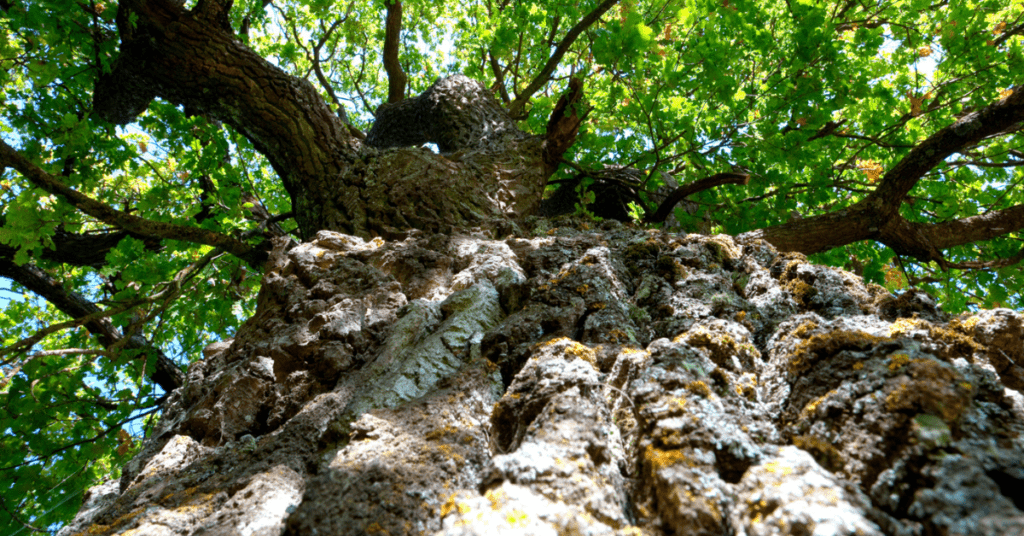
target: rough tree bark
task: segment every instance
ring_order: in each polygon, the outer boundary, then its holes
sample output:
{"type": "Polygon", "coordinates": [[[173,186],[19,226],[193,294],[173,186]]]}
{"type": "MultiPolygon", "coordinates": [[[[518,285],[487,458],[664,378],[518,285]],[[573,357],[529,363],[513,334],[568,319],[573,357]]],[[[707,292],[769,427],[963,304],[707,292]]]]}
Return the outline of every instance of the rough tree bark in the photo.
{"type": "Polygon", "coordinates": [[[924,534],[1005,535],[1024,531],[1024,505],[1018,500],[1024,467],[1024,367],[1024,318],[1006,309],[950,320],[923,294],[909,292],[898,298],[843,271],[810,265],[798,254],[779,254],[761,240],[738,245],[730,237],[648,232],[610,221],[595,231],[564,227],[554,236],[499,239],[426,233],[399,241],[371,240],[325,231],[296,248],[280,240],[270,257],[256,313],[230,340],[210,346],[189,370],[187,386],[174,392],[154,433],[117,480],[92,489],[80,514],[61,534],[231,535],[271,534],[438,535],[549,534],[641,535],[816,534],[871,536],[924,534]]]}

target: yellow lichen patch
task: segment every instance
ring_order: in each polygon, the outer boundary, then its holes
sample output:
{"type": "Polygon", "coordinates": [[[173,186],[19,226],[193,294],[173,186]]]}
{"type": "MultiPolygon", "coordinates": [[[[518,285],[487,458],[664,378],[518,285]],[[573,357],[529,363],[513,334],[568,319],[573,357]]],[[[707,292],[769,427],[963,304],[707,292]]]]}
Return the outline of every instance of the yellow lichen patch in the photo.
{"type": "Polygon", "coordinates": [[[806,371],[816,362],[821,359],[835,354],[844,350],[866,350],[890,339],[872,335],[859,331],[850,331],[840,330],[832,332],[814,335],[798,344],[790,356],[788,369],[790,373],[796,374],[806,371]]]}
{"type": "Polygon", "coordinates": [[[578,342],[575,342],[565,350],[566,354],[575,358],[583,360],[595,366],[597,365],[596,353],[588,347],[578,342]]]}
{"type": "Polygon", "coordinates": [[[456,436],[459,431],[456,427],[449,425],[445,425],[441,428],[435,429],[425,434],[425,438],[430,441],[436,441],[448,437],[456,436]]]}
{"type": "Polygon", "coordinates": [[[737,321],[741,322],[745,319],[747,314],[746,311],[741,310],[736,313],[735,317],[737,321]]]}
{"type": "Polygon", "coordinates": [[[692,467],[696,465],[695,461],[686,456],[684,452],[680,450],[665,450],[652,446],[648,446],[644,448],[643,457],[644,462],[655,472],[661,469],[678,465],[684,465],[692,467]]]}
{"type": "Polygon", "coordinates": [[[686,389],[695,394],[708,398],[712,395],[711,390],[707,383],[699,380],[689,382],[686,386],[686,389]]]}
{"type": "Polygon", "coordinates": [[[435,446],[437,452],[438,452],[444,457],[451,460],[455,461],[457,465],[462,465],[466,459],[460,454],[455,452],[451,446],[446,444],[445,444],[435,446]]]}
{"type": "Polygon", "coordinates": [[[721,364],[726,362],[729,358],[742,352],[749,354],[754,358],[760,357],[759,353],[752,344],[739,344],[729,333],[713,333],[701,325],[675,338],[674,342],[687,344],[697,348],[705,348],[710,352],[712,361],[721,364]]]}
{"type": "Polygon", "coordinates": [[[794,338],[807,338],[812,331],[818,328],[818,324],[813,321],[807,321],[791,331],[788,336],[794,338]]]}
{"type": "Polygon", "coordinates": [[[668,403],[670,413],[673,414],[685,413],[686,399],[680,397],[676,397],[671,399],[668,403]]]}
{"type": "Polygon", "coordinates": [[[559,337],[538,344],[537,348],[550,348],[560,345],[564,345],[563,351],[565,356],[570,359],[581,359],[591,364],[596,366],[597,360],[596,352],[587,346],[566,337],[559,337]]]}
{"type": "Polygon", "coordinates": [[[116,527],[146,510],[142,507],[139,507],[124,515],[119,517],[108,525],[93,524],[84,532],[78,534],[96,534],[108,532],[111,527],[116,527]]]}
{"type": "Polygon", "coordinates": [[[504,490],[500,489],[494,489],[488,490],[485,494],[485,496],[491,504],[492,509],[497,510],[501,508],[507,501],[507,495],[504,490]]]}
{"type": "Polygon", "coordinates": [[[982,349],[982,345],[978,343],[971,337],[957,332],[950,329],[946,329],[931,325],[930,336],[950,346],[951,351],[957,357],[968,357],[976,351],[982,349]]]}
{"type": "Polygon", "coordinates": [[[895,411],[909,407],[909,404],[906,404],[908,389],[908,382],[902,382],[891,392],[886,397],[886,408],[890,411],[895,411]]]}
{"type": "Polygon", "coordinates": [[[519,509],[514,509],[507,514],[506,519],[507,523],[512,527],[518,527],[520,526],[525,527],[527,524],[527,514],[519,509]]]}
{"type": "Polygon", "coordinates": [[[949,328],[968,335],[972,333],[981,320],[978,316],[972,316],[965,319],[954,319],[949,322],[949,328]]]}
{"type": "Polygon", "coordinates": [[[820,404],[830,397],[836,394],[837,390],[833,389],[828,392],[824,395],[808,403],[803,409],[800,414],[800,419],[806,420],[813,416],[820,404]]]}
{"type": "Polygon", "coordinates": [[[716,253],[720,260],[731,260],[740,258],[741,254],[741,250],[737,247],[731,238],[726,235],[713,235],[715,236],[705,237],[706,245],[716,250],[716,253]]]}
{"type": "Polygon", "coordinates": [[[786,476],[793,473],[793,468],[780,462],[776,461],[772,461],[763,465],[762,467],[765,472],[786,476]]]}
{"type": "Polygon", "coordinates": [[[905,366],[910,363],[910,358],[907,354],[901,353],[897,353],[889,356],[890,363],[888,366],[889,370],[894,372],[905,366]]]}
{"type": "Polygon", "coordinates": [[[812,455],[822,466],[832,471],[840,469],[843,465],[842,455],[831,442],[815,435],[808,434],[794,437],[793,442],[794,446],[806,451],[812,455]]]}
{"type": "Polygon", "coordinates": [[[909,318],[899,318],[889,328],[889,336],[894,338],[907,335],[916,328],[918,321],[917,319],[909,318]]]}
{"type": "Polygon", "coordinates": [[[803,265],[806,259],[794,259],[787,262],[780,279],[784,281],[788,281],[796,277],[796,271],[802,263],[803,265]]]}
{"type": "Polygon", "coordinates": [[[811,285],[800,279],[794,279],[785,284],[784,289],[788,291],[801,303],[807,305],[807,300],[815,295],[817,291],[811,285]]]}
{"type": "Polygon", "coordinates": [[[613,342],[617,343],[624,342],[630,340],[629,335],[625,332],[619,329],[613,329],[608,331],[608,336],[613,342]]]}
{"type": "Polygon", "coordinates": [[[751,401],[755,401],[756,397],[757,377],[751,373],[744,373],[734,385],[735,390],[738,395],[751,401]]]}
{"type": "Polygon", "coordinates": [[[699,511],[712,517],[716,523],[721,523],[722,519],[722,514],[718,505],[702,495],[694,493],[691,489],[682,488],[682,497],[678,497],[685,500],[689,508],[695,508],[699,511]]]}
{"type": "Polygon", "coordinates": [[[650,352],[644,349],[634,348],[630,347],[626,347],[621,350],[621,356],[640,355],[646,357],[650,355],[650,352]]]}
{"type": "Polygon", "coordinates": [[[853,370],[858,371],[864,369],[865,365],[863,362],[857,362],[852,366],[853,370]]]}
{"type": "Polygon", "coordinates": [[[440,508],[441,518],[445,517],[451,513],[456,511],[460,514],[466,514],[472,509],[468,504],[456,500],[458,493],[453,493],[440,508]]]}
{"type": "Polygon", "coordinates": [[[192,498],[188,504],[175,508],[173,511],[177,513],[194,514],[200,514],[204,515],[212,511],[213,507],[213,500],[215,493],[210,492],[192,498]]]}
{"type": "Polygon", "coordinates": [[[916,330],[922,330],[926,332],[929,338],[945,345],[945,350],[939,357],[947,358],[962,357],[969,357],[983,347],[972,338],[973,328],[966,327],[965,323],[957,320],[951,321],[947,327],[940,327],[922,319],[916,318],[907,319],[903,318],[893,323],[889,330],[891,337],[906,336],[916,330]]]}
{"type": "Polygon", "coordinates": [[[389,532],[385,529],[377,522],[373,522],[364,529],[367,534],[374,534],[389,535],[389,532]]]}
{"type": "Polygon", "coordinates": [[[759,524],[764,522],[764,517],[770,514],[778,508],[779,504],[775,501],[770,502],[764,498],[757,501],[749,501],[748,503],[750,511],[754,512],[752,519],[753,524],[759,524]]]}

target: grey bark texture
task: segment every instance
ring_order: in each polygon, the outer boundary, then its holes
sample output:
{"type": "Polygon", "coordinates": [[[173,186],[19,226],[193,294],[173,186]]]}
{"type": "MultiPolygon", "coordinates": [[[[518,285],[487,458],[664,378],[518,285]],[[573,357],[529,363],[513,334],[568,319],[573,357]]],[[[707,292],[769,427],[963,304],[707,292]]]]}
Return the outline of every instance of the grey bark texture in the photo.
{"type": "Polygon", "coordinates": [[[93,488],[80,514],[61,534],[232,535],[326,534],[909,535],[1004,535],[1024,532],[1024,369],[1024,323],[1020,314],[1003,309],[950,319],[923,293],[891,294],[846,272],[810,264],[799,254],[780,254],[764,242],[639,230],[616,222],[550,228],[537,219],[525,234],[499,240],[485,234],[414,234],[402,240],[364,239],[326,231],[291,249],[282,241],[272,253],[254,316],[228,341],[211,346],[189,372],[187,385],[175,391],[157,429],[117,482],[93,488]]]}

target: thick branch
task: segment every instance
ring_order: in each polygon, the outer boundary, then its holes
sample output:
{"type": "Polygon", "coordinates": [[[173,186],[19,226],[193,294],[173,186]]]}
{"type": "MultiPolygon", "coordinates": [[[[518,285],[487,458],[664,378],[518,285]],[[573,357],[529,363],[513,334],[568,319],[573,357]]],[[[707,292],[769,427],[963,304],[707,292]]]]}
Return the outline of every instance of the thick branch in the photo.
{"type": "Polygon", "coordinates": [[[928,225],[909,222],[899,215],[899,208],[908,193],[922,177],[950,155],[970,147],[988,137],[999,135],[1024,122],[1024,90],[1017,88],[1011,95],[963,118],[955,123],[937,132],[915,147],[884,176],[878,188],[863,200],[850,207],[821,215],[744,233],[740,239],[764,239],[780,250],[811,254],[863,240],[878,240],[900,254],[911,256],[921,261],[945,263],[940,250],[951,246],[994,237],[1010,231],[1021,216],[1017,207],[992,214],[939,224],[928,225]],[[999,224],[986,223],[984,218],[990,218],[999,224]]]}
{"type": "Polygon", "coordinates": [[[1024,120],[1024,89],[1018,87],[1010,96],[962,118],[954,124],[940,130],[915,147],[882,177],[879,187],[862,202],[877,210],[884,221],[897,214],[900,205],[907,194],[925,174],[952,154],[974,145],[985,138],[1003,133],[1024,120]]]}
{"type": "Polygon", "coordinates": [[[400,35],[402,27],[402,3],[397,0],[387,0],[387,10],[385,26],[385,39],[383,53],[383,64],[389,80],[388,103],[394,103],[404,99],[407,77],[403,70],[399,60],[400,35]]]}
{"type": "Polygon", "coordinates": [[[749,175],[743,174],[726,172],[713,175],[679,187],[672,191],[653,213],[648,214],[643,220],[648,223],[655,223],[664,221],[671,213],[675,205],[690,195],[726,184],[749,184],[749,175]]]}
{"type": "Polygon", "coordinates": [[[616,4],[619,0],[606,0],[581,20],[564,36],[547,62],[541,70],[522,93],[518,94],[516,98],[509,106],[508,112],[511,117],[516,118],[522,117],[525,105],[532,97],[538,91],[547,83],[562,58],[582,32],[599,20],[601,16],[616,4]]]}
{"type": "Polygon", "coordinates": [[[792,220],[784,224],[764,228],[744,233],[738,236],[739,240],[763,239],[770,243],[780,251],[795,251],[807,254],[817,253],[852,243],[875,238],[878,232],[878,224],[864,206],[856,205],[849,208],[831,212],[822,215],[792,220]]]}
{"type": "Polygon", "coordinates": [[[94,217],[103,222],[129,232],[145,236],[179,240],[218,247],[257,266],[262,263],[265,253],[229,236],[193,227],[148,220],[120,211],[87,196],[69,187],[22,156],[10,146],[0,139],[0,162],[15,169],[36,186],[52,194],[62,196],[72,205],[84,213],[94,217]]]}
{"type": "Polygon", "coordinates": [[[232,33],[193,16],[173,0],[122,0],[119,5],[119,21],[123,12],[134,24],[118,24],[122,42],[119,56],[112,73],[100,77],[94,95],[94,109],[99,116],[118,123],[127,123],[145,108],[146,96],[157,96],[223,121],[250,139],[258,151],[266,155],[288,191],[302,232],[306,235],[314,234],[323,218],[321,207],[337,190],[337,180],[356,159],[359,142],[308,81],[288,75],[237,40],[232,33]]]}
{"type": "Polygon", "coordinates": [[[511,101],[506,88],[505,85],[504,73],[496,58],[493,53],[489,51],[488,53],[489,63],[495,78],[495,83],[497,87],[499,95],[505,105],[508,105],[511,101]]]}
{"type": "Polygon", "coordinates": [[[546,141],[544,159],[552,173],[556,170],[562,156],[575,141],[581,125],[589,111],[583,111],[583,82],[581,78],[570,78],[568,92],[561,96],[554,108],[547,124],[545,137],[546,141]]]}
{"type": "MultiPolygon", "coordinates": [[[[51,261],[74,266],[98,268],[106,264],[106,254],[130,234],[123,232],[110,232],[98,234],[82,234],[70,233],[58,230],[51,238],[53,249],[42,249],[41,258],[51,261]]],[[[17,249],[6,245],[0,245],[0,259],[13,259],[17,249]]]]}
{"type": "MultiPolygon", "coordinates": [[[[59,282],[34,265],[29,264],[18,266],[6,259],[0,257],[0,275],[11,279],[45,299],[73,319],[77,319],[100,312],[100,308],[77,293],[65,290],[59,282]]],[[[123,343],[123,348],[130,350],[141,350],[144,355],[156,354],[156,367],[150,379],[168,393],[184,383],[184,375],[174,362],[167,357],[163,352],[137,333],[123,343]]],[[[122,341],[124,337],[107,317],[91,319],[84,326],[93,334],[97,336],[101,344],[108,349],[122,341]]]]}
{"type": "Polygon", "coordinates": [[[1017,205],[1006,209],[994,211],[985,214],[939,223],[928,225],[926,233],[932,244],[942,249],[970,243],[988,240],[1024,229],[1024,205],[1017,205]]]}
{"type": "Polygon", "coordinates": [[[198,0],[195,7],[192,11],[195,16],[208,21],[226,31],[232,31],[230,23],[230,11],[233,5],[233,0],[198,0]]]}

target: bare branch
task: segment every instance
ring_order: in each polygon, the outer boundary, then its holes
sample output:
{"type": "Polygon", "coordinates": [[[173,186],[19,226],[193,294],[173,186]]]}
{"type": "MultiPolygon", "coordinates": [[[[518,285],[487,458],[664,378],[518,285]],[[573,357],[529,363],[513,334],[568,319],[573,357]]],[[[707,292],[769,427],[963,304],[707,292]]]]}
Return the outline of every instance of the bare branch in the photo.
{"type": "Polygon", "coordinates": [[[949,262],[945,263],[947,268],[962,269],[967,270],[971,269],[975,270],[984,269],[988,270],[1012,266],[1024,260],[1024,248],[1015,255],[1010,257],[988,261],[970,261],[958,263],[949,262]]]}
{"type": "Polygon", "coordinates": [[[80,348],[64,348],[66,349],[54,350],[49,350],[36,352],[33,356],[50,356],[73,355],[106,355],[107,352],[103,350],[80,348]]]}
{"type": "Polygon", "coordinates": [[[347,117],[344,106],[341,103],[336,95],[332,85],[322,71],[320,57],[320,51],[323,46],[329,39],[332,34],[342,21],[342,18],[333,23],[330,27],[324,30],[324,34],[317,44],[313,48],[311,62],[313,66],[314,72],[320,84],[328,94],[332,102],[336,107],[340,116],[347,122],[347,117]]]}

